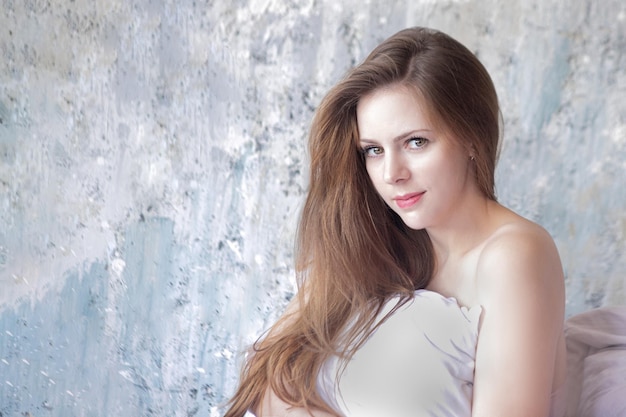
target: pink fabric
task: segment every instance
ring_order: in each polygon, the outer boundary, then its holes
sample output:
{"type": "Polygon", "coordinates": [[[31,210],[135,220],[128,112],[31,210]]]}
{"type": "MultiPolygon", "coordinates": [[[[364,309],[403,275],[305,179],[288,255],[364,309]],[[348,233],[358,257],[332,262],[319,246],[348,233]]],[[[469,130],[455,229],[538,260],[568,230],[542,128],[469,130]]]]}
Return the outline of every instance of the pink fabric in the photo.
{"type": "Polygon", "coordinates": [[[618,417],[626,416],[626,307],[606,307],[585,312],[572,317],[566,321],[565,328],[568,356],[568,371],[567,386],[568,396],[567,417],[618,417]]]}

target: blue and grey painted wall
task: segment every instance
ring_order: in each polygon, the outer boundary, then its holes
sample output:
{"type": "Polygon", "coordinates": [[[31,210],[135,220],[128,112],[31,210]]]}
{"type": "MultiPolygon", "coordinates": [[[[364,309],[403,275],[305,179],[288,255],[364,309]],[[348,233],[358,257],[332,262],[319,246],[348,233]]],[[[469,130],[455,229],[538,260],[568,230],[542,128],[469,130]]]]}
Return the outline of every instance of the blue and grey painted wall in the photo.
{"type": "Polygon", "coordinates": [[[559,245],[567,278],[568,315],[601,306],[626,303],[626,5],[620,0],[509,0],[333,1],[245,0],[229,2],[150,0],[92,2],[88,0],[4,0],[0,14],[0,416],[219,416],[219,405],[233,392],[242,351],[276,318],[294,293],[292,246],[299,209],[307,186],[305,141],[312,113],[325,91],[378,42],[404,26],[425,25],[444,30],[467,44],[487,65],[499,90],[505,120],[504,141],[498,172],[499,200],[546,227],[559,245]]]}

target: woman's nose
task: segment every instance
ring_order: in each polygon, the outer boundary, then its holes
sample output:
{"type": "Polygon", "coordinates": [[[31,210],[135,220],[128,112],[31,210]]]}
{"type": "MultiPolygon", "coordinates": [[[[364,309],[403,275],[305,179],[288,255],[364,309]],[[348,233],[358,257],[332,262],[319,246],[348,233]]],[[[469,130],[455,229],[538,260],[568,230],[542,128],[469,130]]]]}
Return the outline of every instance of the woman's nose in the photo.
{"type": "Polygon", "coordinates": [[[409,171],[406,166],[405,162],[401,155],[392,155],[389,154],[385,155],[384,172],[384,179],[386,183],[392,184],[400,182],[409,178],[409,171]]]}

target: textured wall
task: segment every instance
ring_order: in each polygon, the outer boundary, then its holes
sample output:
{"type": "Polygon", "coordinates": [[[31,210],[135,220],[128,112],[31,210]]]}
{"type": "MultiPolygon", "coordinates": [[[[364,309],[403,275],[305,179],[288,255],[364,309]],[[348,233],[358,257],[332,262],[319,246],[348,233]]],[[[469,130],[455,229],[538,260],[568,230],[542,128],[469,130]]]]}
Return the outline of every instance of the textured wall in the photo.
{"type": "Polygon", "coordinates": [[[561,252],[567,277],[568,315],[602,305],[626,304],[626,20],[626,5],[620,0],[454,0],[306,1],[240,0],[229,2],[178,0],[1,0],[0,24],[0,416],[166,416],[221,415],[217,407],[232,391],[237,375],[240,349],[255,338],[279,313],[293,293],[292,245],[298,211],[306,188],[305,137],[312,113],[324,92],[379,41],[404,26],[426,25],[445,30],[476,51],[492,74],[500,95],[506,122],[504,147],[497,174],[500,201],[542,224],[553,234],[561,252]]]}

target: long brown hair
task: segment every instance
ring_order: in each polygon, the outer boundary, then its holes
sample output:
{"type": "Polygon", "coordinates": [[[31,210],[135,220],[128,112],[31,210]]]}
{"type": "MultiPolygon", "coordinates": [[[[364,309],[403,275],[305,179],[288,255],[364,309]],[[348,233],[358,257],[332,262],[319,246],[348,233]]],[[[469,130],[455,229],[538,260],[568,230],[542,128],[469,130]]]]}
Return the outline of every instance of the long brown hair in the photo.
{"type": "Polygon", "coordinates": [[[410,28],[397,33],[376,47],[364,62],[349,72],[323,99],[314,117],[309,138],[310,166],[309,189],[299,223],[296,251],[296,268],[299,288],[295,310],[283,316],[266,335],[255,343],[253,352],[243,369],[239,386],[224,417],[241,417],[247,410],[258,408],[268,387],[284,401],[295,406],[333,411],[320,397],[316,389],[317,376],[322,365],[333,354],[349,358],[375,328],[382,307],[392,296],[399,296],[399,305],[411,299],[415,290],[426,286],[433,274],[435,264],[432,245],[425,230],[410,230],[379,196],[370,182],[359,146],[356,112],[358,100],[376,89],[396,83],[412,87],[426,101],[432,116],[443,124],[474,158],[477,184],[486,197],[495,200],[494,174],[499,138],[499,111],[495,89],[485,68],[467,48],[443,33],[425,28],[410,28]]]}

